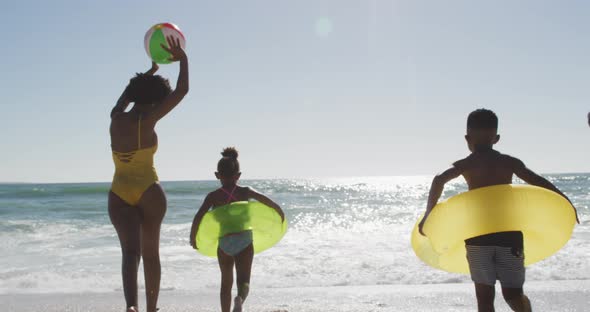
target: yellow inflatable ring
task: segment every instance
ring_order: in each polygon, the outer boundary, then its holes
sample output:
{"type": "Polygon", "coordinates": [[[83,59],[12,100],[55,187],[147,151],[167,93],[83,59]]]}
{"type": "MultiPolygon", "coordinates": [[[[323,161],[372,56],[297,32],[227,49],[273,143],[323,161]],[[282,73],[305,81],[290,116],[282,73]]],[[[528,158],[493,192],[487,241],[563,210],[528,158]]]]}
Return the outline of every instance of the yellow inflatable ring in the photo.
{"type": "Polygon", "coordinates": [[[252,230],[254,252],[259,253],[273,246],[280,241],[285,234],[287,229],[287,220],[281,221],[281,217],[274,209],[259,202],[240,201],[215,208],[205,214],[200,223],[196,237],[197,247],[199,252],[207,256],[216,258],[219,239],[228,234],[237,233],[248,230],[252,230]]]}
{"type": "Polygon", "coordinates": [[[522,231],[524,240],[525,266],[549,257],[565,245],[571,236],[576,221],[573,207],[566,199],[558,194],[543,188],[527,185],[497,185],[474,190],[457,195],[435,206],[423,227],[426,238],[418,233],[418,225],[422,218],[420,217],[413,230],[411,240],[412,247],[415,253],[422,261],[431,266],[448,272],[469,273],[464,240],[470,238],[491,233],[507,231],[522,231]]]}

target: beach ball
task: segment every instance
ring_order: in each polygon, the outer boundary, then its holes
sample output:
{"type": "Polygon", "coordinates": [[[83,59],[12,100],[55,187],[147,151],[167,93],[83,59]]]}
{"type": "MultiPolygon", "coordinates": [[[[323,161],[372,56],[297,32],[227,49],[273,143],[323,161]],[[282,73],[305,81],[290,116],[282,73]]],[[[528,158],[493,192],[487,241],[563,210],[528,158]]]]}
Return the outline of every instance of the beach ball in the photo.
{"type": "Polygon", "coordinates": [[[172,56],[168,52],[161,47],[161,44],[169,48],[166,37],[171,36],[179,39],[181,47],[185,49],[185,39],[178,26],[171,23],[160,23],[151,27],[146,33],[144,39],[144,43],[145,49],[148,55],[155,63],[162,64],[168,64],[172,62],[168,59],[172,56]]]}

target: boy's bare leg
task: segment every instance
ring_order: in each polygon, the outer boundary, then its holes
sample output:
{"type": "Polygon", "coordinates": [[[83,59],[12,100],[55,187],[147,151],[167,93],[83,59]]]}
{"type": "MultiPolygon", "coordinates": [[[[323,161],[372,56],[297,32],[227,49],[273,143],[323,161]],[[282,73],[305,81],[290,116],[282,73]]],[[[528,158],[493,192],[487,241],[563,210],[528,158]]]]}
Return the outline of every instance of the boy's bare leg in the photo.
{"type": "Polygon", "coordinates": [[[495,312],[494,307],[495,287],[493,286],[483,284],[475,283],[475,287],[478,306],[478,312],[495,312]]]}
{"type": "Polygon", "coordinates": [[[220,300],[221,304],[222,312],[230,312],[231,306],[231,293],[233,284],[233,280],[234,258],[226,254],[218,248],[218,253],[217,251],[219,265],[221,272],[221,281],[220,300]]]}
{"type": "Polygon", "coordinates": [[[531,306],[530,301],[526,295],[524,295],[522,288],[507,288],[503,287],[502,290],[503,296],[505,300],[513,311],[520,312],[531,312],[532,310],[531,306]]]}

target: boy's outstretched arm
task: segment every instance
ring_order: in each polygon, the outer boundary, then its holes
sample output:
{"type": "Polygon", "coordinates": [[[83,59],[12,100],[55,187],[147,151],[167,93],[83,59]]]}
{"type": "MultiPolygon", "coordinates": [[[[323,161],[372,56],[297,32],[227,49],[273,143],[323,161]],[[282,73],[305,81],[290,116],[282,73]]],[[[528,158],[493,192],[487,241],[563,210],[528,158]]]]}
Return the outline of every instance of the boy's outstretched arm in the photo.
{"type": "Polygon", "coordinates": [[[190,244],[193,248],[194,249],[198,249],[196,243],[196,234],[197,234],[200,223],[203,217],[211,206],[211,202],[210,197],[208,194],[203,203],[194,218],[193,221],[191,228],[190,236],[189,238],[190,244]]]}
{"type": "Polygon", "coordinates": [[[437,204],[446,183],[451,180],[458,177],[462,173],[460,169],[456,167],[451,167],[442,173],[435,176],[432,182],[429,194],[426,211],[422,220],[419,225],[419,231],[421,235],[426,236],[423,232],[423,227],[426,220],[432,210],[437,204]]]}
{"type": "Polygon", "coordinates": [[[577,211],[570,199],[563,193],[554,185],[549,181],[543,177],[537,174],[525,166],[523,162],[515,158],[514,160],[514,173],[521,179],[527,183],[536,186],[544,188],[550,190],[559,194],[569,201],[575,211],[576,221],[579,225],[579,220],[578,216],[577,211]]]}
{"type": "Polygon", "coordinates": [[[274,209],[280,216],[282,221],[284,221],[285,217],[284,213],[280,206],[269,198],[264,195],[260,193],[259,193],[251,188],[248,188],[249,192],[249,193],[248,197],[256,200],[274,209]]]}

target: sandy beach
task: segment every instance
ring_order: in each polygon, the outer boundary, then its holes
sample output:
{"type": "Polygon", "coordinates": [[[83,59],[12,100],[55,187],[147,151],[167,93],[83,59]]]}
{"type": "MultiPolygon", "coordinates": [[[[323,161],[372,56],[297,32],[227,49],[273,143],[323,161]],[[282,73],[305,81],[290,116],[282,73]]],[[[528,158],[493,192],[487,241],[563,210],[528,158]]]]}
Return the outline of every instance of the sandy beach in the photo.
{"type": "MultiPolygon", "coordinates": [[[[324,287],[261,289],[253,288],[246,307],[246,311],[284,312],[289,311],[353,311],[357,312],[380,311],[475,311],[476,303],[471,284],[461,283],[455,284],[400,285],[324,287]]],[[[1,295],[0,300],[4,306],[4,311],[78,312],[87,311],[124,311],[122,292],[106,293],[60,294],[31,294],[1,295]]],[[[534,311],[588,311],[590,288],[590,281],[560,281],[532,282],[525,284],[525,290],[532,300],[534,311]]],[[[193,293],[174,291],[165,291],[161,293],[160,306],[162,312],[219,311],[216,288],[193,293]]],[[[498,291],[496,299],[496,311],[510,311],[498,291]]]]}

